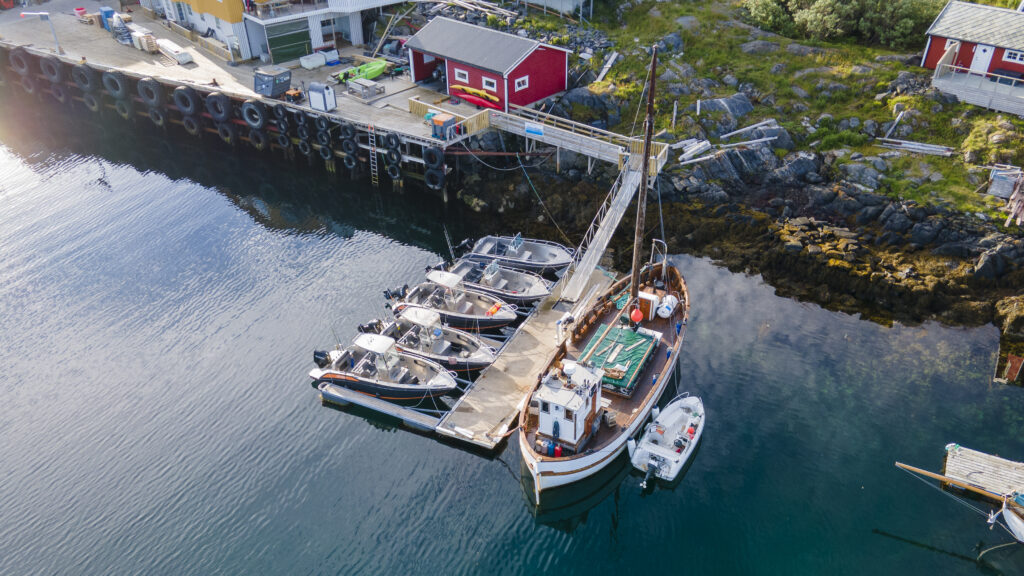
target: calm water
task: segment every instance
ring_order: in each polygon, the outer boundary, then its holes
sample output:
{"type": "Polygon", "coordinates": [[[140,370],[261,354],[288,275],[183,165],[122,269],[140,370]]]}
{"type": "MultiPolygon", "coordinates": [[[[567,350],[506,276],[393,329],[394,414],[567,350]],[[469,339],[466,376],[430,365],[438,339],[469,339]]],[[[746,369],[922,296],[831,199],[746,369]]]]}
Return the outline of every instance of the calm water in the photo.
{"type": "Polygon", "coordinates": [[[417,280],[443,250],[442,222],[457,236],[473,231],[472,216],[417,193],[378,193],[342,177],[263,157],[230,158],[212,140],[201,147],[172,147],[155,134],[122,132],[35,116],[0,114],[0,574],[519,574],[652,573],[689,574],[1018,574],[1024,572],[1024,556],[1018,548],[992,553],[992,567],[975,564],[976,546],[1009,541],[1005,533],[987,531],[983,518],[892,467],[896,459],[938,470],[944,444],[953,441],[1024,461],[1024,389],[990,384],[998,337],[996,328],[958,329],[934,325],[885,327],[776,296],[762,281],[679,255],[695,304],[678,387],[704,397],[709,415],[703,443],[687,476],[675,487],[642,494],[624,459],[585,487],[535,511],[522,491],[516,446],[490,459],[406,431],[367,413],[323,408],[306,378],[312,349],[353,337],[355,325],[382,313],[382,289],[417,280]]]}

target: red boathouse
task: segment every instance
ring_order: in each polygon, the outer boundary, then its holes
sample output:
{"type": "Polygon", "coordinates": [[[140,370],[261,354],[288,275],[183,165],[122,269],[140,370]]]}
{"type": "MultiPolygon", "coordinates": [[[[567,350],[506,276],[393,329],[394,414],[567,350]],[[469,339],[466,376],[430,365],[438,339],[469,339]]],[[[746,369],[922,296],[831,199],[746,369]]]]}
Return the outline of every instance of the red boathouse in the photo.
{"type": "Polygon", "coordinates": [[[1024,12],[954,0],[948,3],[928,30],[928,42],[922,64],[924,68],[936,69],[948,50],[955,48],[948,62],[943,62],[961,71],[979,75],[1008,73],[1009,78],[1024,73],[1024,12]]]}
{"type": "Polygon", "coordinates": [[[408,50],[412,77],[415,82],[429,80],[439,66],[443,66],[448,94],[478,105],[508,111],[510,105],[525,106],[567,89],[568,73],[568,50],[530,39],[438,16],[429,22],[404,44],[408,50]]]}

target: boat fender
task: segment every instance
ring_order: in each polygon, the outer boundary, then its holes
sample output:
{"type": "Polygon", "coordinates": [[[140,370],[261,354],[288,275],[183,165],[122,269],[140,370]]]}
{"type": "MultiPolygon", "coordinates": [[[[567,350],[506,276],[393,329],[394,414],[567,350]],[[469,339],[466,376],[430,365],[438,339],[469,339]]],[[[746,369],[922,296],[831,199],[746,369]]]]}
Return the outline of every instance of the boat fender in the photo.
{"type": "Polygon", "coordinates": [[[299,123],[297,130],[297,134],[300,139],[305,140],[310,140],[310,129],[307,125],[299,123]]]}
{"type": "Polygon", "coordinates": [[[254,99],[249,99],[244,102],[241,108],[242,117],[251,129],[260,130],[265,126],[266,120],[266,112],[262,103],[254,99]]]}
{"type": "Polygon", "coordinates": [[[277,135],[277,143],[281,148],[286,149],[290,148],[292,142],[290,137],[287,134],[281,133],[277,135]]]}
{"type": "Polygon", "coordinates": [[[268,143],[268,138],[265,132],[258,129],[253,128],[249,130],[248,138],[252,147],[259,151],[266,150],[268,143]]]}
{"type": "Polygon", "coordinates": [[[384,141],[385,145],[388,149],[398,151],[401,145],[401,141],[397,134],[393,133],[385,134],[384,141]]]}
{"type": "Polygon", "coordinates": [[[334,153],[332,149],[328,146],[321,146],[319,150],[320,155],[323,160],[329,160],[334,157],[334,153]]]}
{"type": "Polygon", "coordinates": [[[423,159],[426,166],[431,169],[438,169],[443,165],[444,159],[444,153],[438,148],[427,148],[423,150],[423,159]]]}
{"type": "Polygon", "coordinates": [[[224,123],[231,119],[231,107],[230,100],[225,94],[218,92],[213,92],[206,96],[205,106],[207,111],[216,123],[224,123]]]}
{"type": "Polygon", "coordinates": [[[388,176],[391,180],[396,181],[401,178],[401,169],[396,165],[392,164],[387,166],[386,171],[388,176]]]}
{"type": "Polygon", "coordinates": [[[178,86],[173,92],[173,98],[174,104],[182,115],[187,116],[197,116],[200,112],[200,98],[194,89],[188,86],[178,86]]]}
{"type": "Polygon", "coordinates": [[[156,127],[163,127],[165,124],[166,118],[163,112],[160,108],[156,107],[150,107],[147,112],[150,119],[156,127]]]}
{"type": "Polygon", "coordinates": [[[385,154],[386,162],[392,165],[397,165],[401,162],[402,158],[401,154],[398,150],[394,149],[388,149],[385,154]]]}
{"type": "Polygon", "coordinates": [[[47,56],[39,59],[39,67],[46,79],[55,84],[63,81],[63,68],[60,61],[55,56],[47,56]]]}
{"type": "Polygon", "coordinates": [[[341,148],[344,153],[351,156],[354,155],[357,151],[358,146],[354,140],[347,139],[341,141],[341,148]]]}
{"type": "Polygon", "coordinates": [[[53,84],[50,88],[51,94],[57,103],[61,104],[66,104],[68,100],[67,92],[62,84],[53,84]]]}
{"type": "Polygon", "coordinates": [[[8,56],[8,59],[15,72],[22,76],[27,76],[30,72],[27,52],[21,48],[11,51],[8,56]]]}
{"type": "MultiPolygon", "coordinates": [[[[656,420],[660,414],[660,408],[656,406],[652,409],[651,417],[656,420]]],[[[658,432],[661,433],[661,431],[658,432]]]]}
{"type": "Polygon", "coordinates": [[[632,438],[627,440],[627,448],[630,458],[632,458],[636,450],[636,440],[632,438]]]}
{"type": "Polygon", "coordinates": [[[218,136],[222,139],[222,141],[230,145],[234,145],[236,138],[235,129],[233,125],[226,122],[222,122],[217,125],[218,136]]]}
{"type": "Polygon", "coordinates": [[[312,149],[308,141],[304,140],[300,140],[297,145],[298,151],[302,154],[307,156],[311,154],[312,149]]]}
{"type": "Polygon", "coordinates": [[[355,127],[348,123],[341,124],[340,133],[342,140],[351,140],[355,139],[357,133],[355,127]]]}
{"type": "Polygon", "coordinates": [[[71,78],[82,92],[93,92],[97,90],[99,86],[96,71],[84,64],[77,64],[71,68],[71,78]]]}
{"type": "Polygon", "coordinates": [[[435,190],[439,190],[443,188],[445,179],[444,174],[440,169],[433,169],[425,171],[424,180],[428,188],[435,190]]]}
{"type": "Polygon", "coordinates": [[[331,138],[329,132],[321,130],[317,132],[316,137],[317,142],[322,146],[329,146],[331,142],[331,138]]]}
{"type": "Polygon", "coordinates": [[[26,75],[21,78],[21,85],[26,94],[31,95],[35,94],[36,90],[36,85],[34,79],[30,76],[26,75]]]}
{"type": "Polygon", "coordinates": [[[328,131],[330,128],[330,124],[327,118],[323,116],[316,116],[314,123],[317,129],[321,131],[328,131]]]}
{"type": "Polygon", "coordinates": [[[356,168],[357,162],[356,157],[352,155],[348,155],[344,157],[343,162],[346,168],[353,170],[356,168]]]}
{"type": "Polygon", "coordinates": [[[123,100],[127,95],[127,81],[122,73],[111,71],[107,71],[102,74],[102,81],[103,85],[109,94],[116,99],[123,100]]]}
{"type": "Polygon", "coordinates": [[[115,100],[115,110],[120,117],[125,120],[130,120],[134,113],[134,108],[132,100],[122,99],[115,100]]]}
{"type": "Polygon", "coordinates": [[[199,136],[201,132],[201,125],[199,119],[193,116],[183,116],[182,123],[186,133],[192,136],[199,136]]]}
{"type": "Polygon", "coordinates": [[[299,110],[295,110],[293,115],[296,125],[301,126],[305,125],[307,122],[307,116],[303,111],[299,110]]]}
{"type": "Polygon", "coordinates": [[[150,77],[147,77],[140,80],[137,85],[137,91],[140,97],[150,108],[161,108],[164,103],[164,94],[163,87],[157,81],[150,77]]]}
{"type": "Polygon", "coordinates": [[[100,111],[101,105],[98,97],[94,94],[90,92],[83,93],[83,102],[88,110],[95,113],[100,111]]]}
{"type": "Polygon", "coordinates": [[[284,119],[280,119],[276,121],[276,125],[279,132],[285,133],[289,130],[290,126],[288,120],[284,119]]]}
{"type": "Polygon", "coordinates": [[[288,109],[284,105],[279,103],[274,105],[273,112],[277,120],[287,120],[288,114],[288,109]]]}

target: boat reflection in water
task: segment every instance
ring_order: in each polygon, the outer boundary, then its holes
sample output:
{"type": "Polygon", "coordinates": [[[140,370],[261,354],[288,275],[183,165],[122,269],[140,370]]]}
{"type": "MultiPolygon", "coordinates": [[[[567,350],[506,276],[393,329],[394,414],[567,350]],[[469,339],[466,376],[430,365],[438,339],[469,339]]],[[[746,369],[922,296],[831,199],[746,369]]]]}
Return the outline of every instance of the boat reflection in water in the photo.
{"type": "Polygon", "coordinates": [[[627,452],[622,452],[606,466],[596,473],[572,484],[549,489],[541,492],[540,504],[534,504],[534,489],[532,476],[525,462],[520,458],[520,479],[524,499],[536,522],[569,533],[573,532],[578,526],[586,522],[588,513],[614,492],[617,510],[620,489],[638,489],[622,481],[630,474],[632,467],[627,452]]]}

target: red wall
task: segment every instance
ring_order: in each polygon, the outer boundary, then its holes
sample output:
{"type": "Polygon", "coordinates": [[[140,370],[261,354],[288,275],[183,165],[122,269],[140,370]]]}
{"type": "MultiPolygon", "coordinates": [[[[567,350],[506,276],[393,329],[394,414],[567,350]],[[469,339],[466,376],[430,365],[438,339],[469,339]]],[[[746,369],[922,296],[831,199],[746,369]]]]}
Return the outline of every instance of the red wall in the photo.
{"type": "Polygon", "coordinates": [[[509,74],[508,79],[509,99],[510,103],[522,106],[530,104],[566,89],[566,66],[568,56],[566,52],[552,48],[540,46],[515,68],[509,74]],[[515,92],[515,80],[525,75],[529,75],[529,86],[519,92],[515,92]]]}
{"type": "Polygon", "coordinates": [[[461,85],[484,90],[482,79],[486,77],[494,80],[497,86],[495,90],[485,90],[488,92],[495,95],[499,98],[498,105],[504,109],[505,104],[504,81],[500,74],[482,70],[460,63],[450,60],[446,60],[446,69],[448,86],[457,85],[461,85]],[[464,82],[456,80],[454,69],[456,68],[468,72],[469,76],[469,82],[464,82]]]}
{"type": "Polygon", "coordinates": [[[412,61],[413,71],[415,75],[412,81],[417,82],[428,79],[434,70],[440,64],[441,59],[435,57],[433,61],[429,63],[425,63],[425,55],[414,50],[410,50],[412,54],[412,61]]]}
{"type": "Polygon", "coordinates": [[[990,67],[990,71],[1000,69],[1009,70],[1020,73],[1024,73],[1024,65],[1015,61],[1006,61],[1002,60],[1005,49],[997,47],[994,51],[993,58],[990,67]]]}

